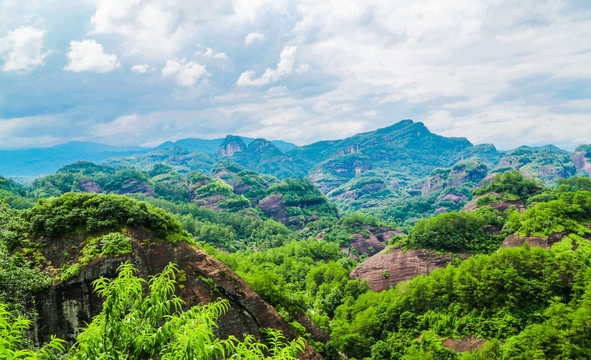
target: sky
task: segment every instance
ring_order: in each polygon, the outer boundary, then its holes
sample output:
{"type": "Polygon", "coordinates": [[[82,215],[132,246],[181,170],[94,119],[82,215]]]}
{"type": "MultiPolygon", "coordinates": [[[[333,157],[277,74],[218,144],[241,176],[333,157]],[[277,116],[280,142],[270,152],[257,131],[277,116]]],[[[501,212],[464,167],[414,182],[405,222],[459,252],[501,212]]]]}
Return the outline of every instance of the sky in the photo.
{"type": "Polygon", "coordinates": [[[446,136],[465,137],[475,144],[492,143],[499,149],[552,144],[572,151],[578,144],[591,143],[591,1],[493,0],[125,0],[0,0],[0,148],[46,147],[73,141],[91,141],[114,145],[154,146],[166,141],[187,138],[219,138],[229,134],[285,140],[301,145],[327,139],[336,139],[384,127],[405,119],[423,122],[432,132],[446,136]]]}

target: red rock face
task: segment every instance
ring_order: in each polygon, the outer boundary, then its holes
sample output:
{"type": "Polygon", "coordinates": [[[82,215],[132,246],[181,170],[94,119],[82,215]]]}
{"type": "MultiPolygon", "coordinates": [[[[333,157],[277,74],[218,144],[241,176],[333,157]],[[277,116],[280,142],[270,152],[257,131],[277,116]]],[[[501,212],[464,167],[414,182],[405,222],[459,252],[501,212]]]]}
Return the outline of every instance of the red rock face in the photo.
{"type": "Polygon", "coordinates": [[[283,201],[283,196],[279,194],[274,194],[267,197],[260,202],[258,206],[266,215],[271,217],[276,221],[285,224],[289,223],[289,216],[286,212],[286,207],[283,201]]]}
{"type": "Polygon", "coordinates": [[[245,151],[246,149],[243,142],[233,141],[226,144],[218,149],[218,155],[225,156],[232,156],[236,153],[245,151]]]}
{"type": "Polygon", "coordinates": [[[586,152],[581,151],[574,154],[573,154],[571,158],[576,169],[578,171],[582,170],[586,172],[591,176],[591,163],[588,162],[585,156],[586,152]]]}
{"type": "Polygon", "coordinates": [[[92,180],[88,179],[84,179],[79,182],[79,187],[83,192],[94,193],[100,193],[104,190],[100,187],[101,186],[92,180]]]}
{"type": "MultiPolygon", "coordinates": [[[[349,278],[352,279],[367,280],[370,288],[374,291],[378,292],[394,287],[400,282],[408,280],[422,274],[427,274],[436,269],[445,267],[455,257],[451,254],[442,254],[432,251],[423,249],[417,250],[410,249],[405,251],[401,248],[397,246],[388,248],[373,256],[362,263],[350,273],[349,278]]],[[[461,258],[467,258],[467,255],[462,255],[461,258]]]]}
{"type": "MultiPolygon", "coordinates": [[[[38,295],[36,304],[39,315],[36,323],[37,336],[40,341],[47,341],[52,334],[72,342],[80,328],[101,310],[102,301],[92,290],[92,282],[100,277],[115,277],[117,267],[129,260],[139,271],[139,276],[146,278],[162,271],[169,262],[176,263],[185,274],[186,278],[177,289],[177,293],[186,303],[187,307],[206,304],[221,298],[229,300],[231,307],[218,321],[219,327],[216,335],[225,338],[231,335],[241,338],[247,333],[261,339],[260,328],[272,328],[282,330],[289,340],[298,337],[281,316],[232,270],[222,263],[211,257],[201,250],[186,243],[173,244],[168,242],[155,242],[149,234],[141,231],[134,231],[129,234],[133,239],[133,254],[121,256],[112,256],[96,259],[83,267],[79,276],[67,282],[59,282],[38,295]]],[[[84,239],[80,238],[51,240],[56,246],[47,245],[43,250],[55,269],[61,267],[60,249],[67,247],[72,248],[73,244],[84,239]]],[[[323,359],[311,346],[306,346],[306,350],[301,359],[323,359]]]]}
{"type": "Polygon", "coordinates": [[[150,197],[156,196],[153,190],[145,181],[129,180],[125,180],[123,188],[117,193],[121,195],[133,193],[140,193],[150,197]]]}
{"type": "Polygon", "coordinates": [[[514,234],[508,235],[505,239],[501,245],[502,248],[510,248],[522,246],[526,242],[533,247],[540,247],[545,249],[549,249],[556,243],[561,241],[564,237],[568,236],[570,232],[562,232],[560,233],[553,233],[547,237],[533,236],[528,236],[524,237],[514,234]]]}
{"type": "MultiPolygon", "coordinates": [[[[350,247],[354,248],[360,254],[365,254],[372,256],[383,250],[395,234],[401,235],[405,235],[404,233],[396,229],[365,226],[363,230],[352,236],[350,247]]],[[[357,260],[358,257],[353,255],[348,252],[349,256],[357,260]]]]}
{"type": "Polygon", "coordinates": [[[447,348],[449,348],[457,352],[471,352],[476,350],[480,350],[488,341],[484,339],[479,338],[476,336],[470,336],[458,339],[453,338],[447,339],[442,341],[442,345],[447,348]]]}
{"type": "Polygon", "coordinates": [[[450,201],[455,203],[458,204],[459,202],[467,200],[466,196],[460,193],[452,192],[451,192],[447,194],[439,197],[436,201],[436,203],[438,203],[442,201],[450,201]]]}
{"type": "MultiPolygon", "coordinates": [[[[488,204],[487,205],[501,212],[502,212],[511,207],[511,206],[515,206],[520,213],[523,213],[526,209],[524,202],[520,199],[516,200],[502,200],[488,204]]],[[[477,209],[476,202],[481,198],[489,194],[495,196],[501,197],[504,195],[497,193],[491,192],[491,193],[475,197],[467,204],[461,209],[464,211],[473,211],[477,209]]]]}

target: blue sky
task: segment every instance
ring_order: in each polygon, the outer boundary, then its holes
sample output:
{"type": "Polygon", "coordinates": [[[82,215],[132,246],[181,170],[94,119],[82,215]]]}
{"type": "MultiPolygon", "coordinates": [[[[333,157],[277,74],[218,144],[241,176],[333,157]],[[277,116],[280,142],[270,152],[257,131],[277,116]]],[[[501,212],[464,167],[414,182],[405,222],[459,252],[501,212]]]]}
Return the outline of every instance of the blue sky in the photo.
{"type": "Polygon", "coordinates": [[[287,140],[301,145],[319,140],[340,138],[386,126],[406,118],[424,122],[433,132],[447,136],[464,136],[474,143],[492,143],[502,150],[522,145],[554,144],[572,150],[576,145],[591,142],[591,1],[399,0],[369,1],[340,0],[328,1],[306,0],[0,0],[0,148],[49,146],[75,140],[114,144],[153,146],[165,141],[190,137],[215,138],[231,134],[287,140]]]}

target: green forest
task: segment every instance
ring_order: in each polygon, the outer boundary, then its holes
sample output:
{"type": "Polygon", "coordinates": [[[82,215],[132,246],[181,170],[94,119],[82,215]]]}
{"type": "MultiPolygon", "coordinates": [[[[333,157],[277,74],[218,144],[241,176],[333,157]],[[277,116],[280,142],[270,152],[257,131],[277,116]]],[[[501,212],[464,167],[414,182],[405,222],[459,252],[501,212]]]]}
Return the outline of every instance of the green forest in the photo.
{"type": "MultiPolygon", "coordinates": [[[[26,187],[2,177],[0,184],[0,359],[286,359],[309,358],[311,349],[323,359],[385,360],[390,359],[591,359],[591,180],[582,176],[562,179],[550,187],[517,171],[500,172],[472,190],[461,190],[474,205],[470,209],[458,207],[437,213],[427,197],[414,197],[387,210],[339,209],[308,179],[279,179],[251,171],[230,162],[218,163],[210,177],[196,171],[181,175],[168,165],[155,166],[149,171],[113,168],[79,161],[26,187]],[[35,337],[40,299],[51,290],[86,282],[101,305],[87,323],[80,323],[73,337],[67,340],[54,336],[44,343],[35,337]],[[450,255],[454,259],[444,266],[400,282],[386,291],[374,292],[369,281],[349,275],[362,263],[395,249],[450,255]],[[257,333],[218,336],[224,320],[238,302],[256,301],[252,294],[244,301],[225,284],[235,271],[277,315],[277,323],[286,323],[284,330],[259,326],[257,333]],[[194,270],[199,284],[207,284],[210,302],[190,301],[184,294],[193,287],[189,272],[194,270]],[[181,263],[192,248],[205,264],[226,264],[207,273],[197,262],[181,263]],[[178,261],[145,257],[159,251],[175,255],[178,261]],[[148,272],[146,264],[153,261],[164,264],[157,274],[148,272]],[[414,220],[397,222],[398,212],[412,212],[414,220]],[[100,268],[116,262],[116,271],[102,274],[100,268]]],[[[375,183],[376,179],[355,185],[360,188],[375,183]]],[[[431,176],[450,176],[450,169],[431,176]]],[[[385,272],[377,275],[385,279],[394,274],[385,272]]]]}

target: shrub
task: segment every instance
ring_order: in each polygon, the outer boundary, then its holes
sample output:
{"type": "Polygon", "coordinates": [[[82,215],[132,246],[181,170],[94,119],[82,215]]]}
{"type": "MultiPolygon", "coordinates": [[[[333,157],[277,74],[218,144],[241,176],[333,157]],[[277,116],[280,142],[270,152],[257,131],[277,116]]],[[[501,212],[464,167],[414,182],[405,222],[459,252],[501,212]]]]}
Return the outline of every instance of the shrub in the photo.
{"type": "Polygon", "coordinates": [[[132,252],[132,239],[129,237],[121,233],[110,233],[100,238],[100,240],[102,247],[102,254],[104,255],[113,254],[118,255],[130,253],[132,252]]]}

